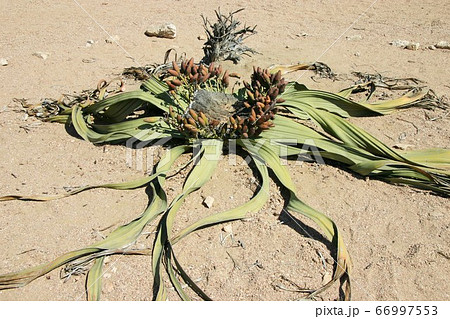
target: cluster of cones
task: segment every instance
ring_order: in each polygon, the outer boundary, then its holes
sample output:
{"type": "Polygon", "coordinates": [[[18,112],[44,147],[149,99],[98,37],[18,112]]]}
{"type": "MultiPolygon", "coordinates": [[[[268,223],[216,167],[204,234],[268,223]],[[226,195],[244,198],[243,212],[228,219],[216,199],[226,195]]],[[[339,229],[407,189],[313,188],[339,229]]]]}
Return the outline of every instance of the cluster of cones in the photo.
{"type": "MultiPolygon", "coordinates": [[[[169,115],[168,120],[171,125],[177,127],[178,131],[187,136],[196,138],[200,137],[205,138],[214,138],[225,137],[225,131],[221,135],[217,128],[220,126],[220,122],[216,120],[209,120],[206,115],[202,112],[197,112],[190,108],[188,112],[185,116],[178,114],[174,111],[172,106],[169,106],[169,115]]],[[[226,127],[223,124],[222,127],[226,127]]]]}
{"type": "Polygon", "coordinates": [[[216,86],[219,86],[224,89],[228,87],[230,83],[230,77],[240,77],[235,73],[228,74],[228,71],[223,72],[222,65],[215,67],[213,62],[207,67],[203,64],[195,64],[193,57],[189,60],[182,60],[180,67],[174,60],[172,63],[172,68],[166,72],[174,78],[170,80],[166,80],[166,83],[169,87],[169,91],[173,94],[176,92],[178,87],[185,85],[200,86],[209,80],[214,80],[216,86]]]}
{"type": "Polygon", "coordinates": [[[281,76],[281,72],[279,71],[272,75],[267,69],[255,68],[254,66],[251,78],[251,84],[250,84],[243,80],[243,84],[246,90],[246,100],[243,102],[244,110],[249,115],[244,119],[240,119],[238,115],[236,118],[242,126],[241,130],[242,136],[245,138],[258,136],[263,131],[268,129],[274,125],[270,120],[273,120],[277,111],[276,104],[284,102],[282,98],[277,98],[279,94],[283,93],[287,84],[281,76]]]}
{"type": "MultiPolygon", "coordinates": [[[[250,84],[243,80],[244,90],[244,99],[236,102],[235,110],[224,122],[209,117],[203,113],[190,108],[183,114],[176,113],[172,107],[169,108],[168,120],[171,125],[177,128],[180,132],[189,137],[201,138],[254,138],[274,125],[272,121],[277,113],[276,104],[285,101],[276,97],[284,91],[287,83],[281,76],[281,71],[272,74],[266,69],[254,68],[250,84]]],[[[182,88],[188,91],[193,88],[224,92],[229,85],[230,77],[239,77],[235,74],[229,74],[227,70],[224,73],[221,66],[216,67],[212,64],[208,67],[202,64],[194,64],[194,59],[182,62],[180,67],[175,61],[167,73],[173,78],[166,81],[172,94],[177,94],[177,89],[182,88]],[[201,85],[209,80],[214,80],[205,85],[201,85]]]]}

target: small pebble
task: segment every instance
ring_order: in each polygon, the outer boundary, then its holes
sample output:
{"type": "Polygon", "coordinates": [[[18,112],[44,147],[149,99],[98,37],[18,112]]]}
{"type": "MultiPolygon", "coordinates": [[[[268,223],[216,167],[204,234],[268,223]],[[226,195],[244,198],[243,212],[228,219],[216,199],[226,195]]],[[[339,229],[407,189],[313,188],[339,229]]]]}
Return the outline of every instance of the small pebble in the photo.
{"type": "Polygon", "coordinates": [[[45,60],[49,57],[49,53],[41,52],[36,52],[32,54],[34,56],[42,59],[45,60]]]}
{"type": "Polygon", "coordinates": [[[435,45],[431,45],[427,47],[428,49],[432,50],[436,50],[436,46],[435,45]]]}
{"type": "Polygon", "coordinates": [[[441,41],[435,45],[436,48],[441,49],[450,49],[450,43],[446,41],[441,41]]]}
{"type": "Polygon", "coordinates": [[[355,41],[362,40],[362,36],[360,35],[354,35],[350,36],[347,36],[346,39],[350,41],[355,41]]]}
{"type": "Polygon", "coordinates": [[[409,50],[413,50],[415,51],[419,49],[420,45],[421,44],[417,43],[412,42],[408,44],[405,48],[405,49],[409,50]]]}
{"type": "Polygon", "coordinates": [[[360,56],[360,52],[355,52],[354,55],[358,57],[360,56]]]}
{"type": "Polygon", "coordinates": [[[223,231],[225,231],[227,233],[232,234],[233,232],[232,225],[226,225],[223,227],[223,231]]]}
{"type": "Polygon", "coordinates": [[[93,63],[97,60],[94,58],[90,58],[88,59],[82,59],[82,62],[85,63],[93,63]]]}
{"type": "Polygon", "coordinates": [[[145,244],[141,243],[140,243],[136,245],[136,249],[141,250],[143,250],[147,248],[147,246],[145,244]]]}
{"type": "Polygon", "coordinates": [[[0,65],[3,66],[7,66],[8,65],[8,61],[4,58],[0,58],[0,65]]]}
{"type": "Polygon", "coordinates": [[[411,42],[406,40],[395,40],[389,43],[391,44],[391,45],[402,48],[410,50],[418,50],[420,44],[415,42],[411,42]]]}
{"type": "Polygon", "coordinates": [[[390,43],[390,44],[397,47],[404,48],[408,45],[410,44],[410,42],[406,40],[395,40],[391,42],[390,43]]]}
{"type": "Polygon", "coordinates": [[[214,198],[210,196],[208,196],[204,199],[203,203],[207,208],[211,208],[213,204],[214,200],[214,198]]]}
{"type": "Polygon", "coordinates": [[[94,40],[88,40],[86,43],[86,47],[90,47],[94,44],[94,40]]]}

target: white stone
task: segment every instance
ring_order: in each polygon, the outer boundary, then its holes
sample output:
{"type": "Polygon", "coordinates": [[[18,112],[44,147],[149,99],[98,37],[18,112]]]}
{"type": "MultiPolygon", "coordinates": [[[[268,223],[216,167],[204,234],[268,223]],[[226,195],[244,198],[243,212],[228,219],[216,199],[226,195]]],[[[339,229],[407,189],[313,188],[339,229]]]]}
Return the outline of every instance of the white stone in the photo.
{"type": "Polygon", "coordinates": [[[0,65],[3,66],[7,66],[8,65],[8,61],[4,58],[0,58],[0,65]]]}
{"type": "Polygon", "coordinates": [[[225,225],[223,228],[223,232],[224,231],[229,234],[232,234],[233,232],[232,225],[228,224],[229,225],[225,225]]]}
{"type": "Polygon", "coordinates": [[[411,42],[405,47],[408,50],[414,50],[414,51],[419,49],[420,45],[419,43],[411,42]]]}
{"type": "Polygon", "coordinates": [[[214,200],[214,198],[210,196],[208,196],[204,199],[203,203],[207,208],[211,208],[213,204],[214,200]]]}
{"type": "Polygon", "coordinates": [[[450,43],[446,41],[441,41],[435,45],[436,48],[443,49],[450,49],[450,43]]]}
{"type": "Polygon", "coordinates": [[[390,43],[390,44],[397,47],[404,48],[411,43],[409,42],[411,41],[403,40],[395,40],[391,42],[390,43]]]}
{"type": "Polygon", "coordinates": [[[362,36],[360,35],[354,35],[350,36],[347,36],[346,39],[350,41],[353,41],[362,40],[362,36]]]}
{"type": "Polygon", "coordinates": [[[45,60],[49,57],[49,53],[43,52],[36,52],[32,54],[34,56],[42,59],[45,60]]]}
{"type": "Polygon", "coordinates": [[[158,25],[153,25],[148,28],[145,32],[145,35],[149,37],[155,37],[173,39],[176,37],[176,27],[174,24],[170,23],[164,23],[166,24],[158,25]]]}

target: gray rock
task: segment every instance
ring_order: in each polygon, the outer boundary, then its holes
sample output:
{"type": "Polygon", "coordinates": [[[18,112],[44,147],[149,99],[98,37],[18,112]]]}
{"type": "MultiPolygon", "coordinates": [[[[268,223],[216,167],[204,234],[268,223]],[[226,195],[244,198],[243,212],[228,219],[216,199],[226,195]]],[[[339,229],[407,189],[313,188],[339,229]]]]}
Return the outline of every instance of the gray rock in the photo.
{"type": "Polygon", "coordinates": [[[202,112],[208,117],[220,121],[226,121],[228,117],[235,113],[236,110],[234,106],[238,100],[237,98],[232,95],[219,92],[213,92],[202,89],[200,89],[194,93],[194,98],[190,106],[194,110],[198,112],[202,112]]]}
{"type": "Polygon", "coordinates": [[[153,25],[148,28],[149,29],[145,31],[145,35],[149,37],[155,37],[173,39],[176,37],[176,27],[174,24],[170,23],[165,23],[167,24],[157,25],[153,25]]]}

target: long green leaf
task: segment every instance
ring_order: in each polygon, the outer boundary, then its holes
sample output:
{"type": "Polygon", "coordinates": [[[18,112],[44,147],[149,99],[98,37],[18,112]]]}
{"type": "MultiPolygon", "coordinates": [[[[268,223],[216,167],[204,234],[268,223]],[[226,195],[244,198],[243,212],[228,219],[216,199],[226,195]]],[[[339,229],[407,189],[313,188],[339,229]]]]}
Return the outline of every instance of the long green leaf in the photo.
{"type": "MultiPolygon", "coordinates": [[[[172,232],[173,221],[177,213],[187,196],[200,188],[210,179],[216,168],[222,151],[223,141],[212,139],[210,140],[200,140],[200,159],[191,171],[183,187],[182,193],[177,196],[164,214],[158,227],[158,234],[153,247],[152,267],[154,276],[154,281],[157,285],[156,300],[166,300],[166,294],[162,276],[162,263],[165,255],[166,263],[168,255],[164,253],[165,249],[169,249],[167,244],[172,232]]],[[[173,279],[171,271],[167,269],[169,276],[173,279]]],[[[177,281],[171,283],[178,285],[177,281]]],[[[182,290],[181,286],[177,287],[182,290]]]]}
{"type": "Polygon", "coordinates": [[[120,227],[111,233],[104,239],[90,246],[83,249],[73,251],[65,254],[51,262],[27,269],[22,271],[6,274],[0,276],[0,289],[4,289],[21,287],[55,269],[74,260],[109,249],[116,249],[128,246],[135,241],[142,231],[145,225],[166,209],[167,203],[165,194],[161,187],[164,184],[165,176],[164,172],[168,171],[175,160],[191,147],[183,145],[174,148],[167,152],[166,156],[162,159],[156,169],[157,178],[150,181],[149,185],[152,189],[154,195],[151,202],[141,216],[128,224],[120,227]]]}
{"type": "MultiPolygon", "coordinates": [[[[292,105],[293,101],[295,105],[303,104],[308,105],[321,110],[336,114],[342,117],[354,117],[377,116],[389,114],[400,108],[408,107],[415,104],[426,96],[427,91],[421,90],[411,91],[399,98],[387,101],[374,103],[360,102],[359,103],[348,99],[349,94],[349,90],[336,94],[329,92],[317,90],[309,90],[303,85],[292,82],[288,84],[287,89],[281,97],[286,100],[280,105],[292,105]]],[[[303,111],[301,107],[299,111],[303,111]]]]}
{"type": "MultiPolygon", "coordinates": [[[[264,132],[262,136],[271,139],[278,138],[283,139],[283,135],[287,138],[295,138],[295,132],[299,133],[296,138],[299,144],[313,144],[320,149],[320,153],[323,157],[342,162],[348,165],[350,169],[364,176],[372,176],[396,183],[403,181],[407,184],[449,195],[450,179],[448,150],[435,150],[427,152],[396,152],[368,133],[342,118],[336,115],[312,107],[306,104],[292,102],[296,107],[286,106],[295,113],[296,108],[300,109],[321,126],[323,130],[338,141],[324,136],[314,136],[310,133],[311,129],[303,127],[297,123],[295,128],[290,124],[278,121],[278,130],[264,132]]],[[[290,154],[296,154],[295,149],[290,149],[290,154]]]]}
{"type": "MultiPolygon", "coordinates": [[[[245,218],[249,212],[255,212],[261,209],[267,201],[269,197],[269,177],[267,168],[262,160],[258,157],[254,155],[253,159],[261,176],[262,182],[260,188],[252,199],[246,203],[230,210],[214,214],[203,218],[183,229],[176,235],[170,239],[171,246],[175,244],[185,237],[197,230],[205,228],[217,224],[245,218]]],[[[200,289],[183,269],[177,260],[175,259],[177,269],[180,272],[183,279],[199,296],[205,300],[210,300],[210,298],[200,289]]]]}
{"type": "Polygon", "coordinates": [[[285,167],[280,162],[278,155],[271,149],[269,144],[267,143],[256,149],[248,144],[245,145],[249,152],[262,157],[266,162],[277,177],[281,184],[288,189],[290,193],[290,197],[287,209],[293,212],[299,213],[311,219],[318,224],[327,237],[336,247],[337,254],[336,267],[333,277],[328,283],[311,293],[309,297],[312,297],[330,286],[336,281],[343,277],[346,283],[345,300],[350,299],[351,292],[350,285],[351,260],[346,248],[342,237],[335,223],[325,215],[315,210],[304,203],[296,196],[296,188],[290,177],[289,173],[285,167]]]}
{"type": "Polygon", "coordinates": [[[86,249],[77,250],[67,253],[57,258],[53,261],[49,263],[44,264],[21,271],[9,273],[4,275],[0,275],[0,290],[4,289],[8,289],[21,287],[26,285],[32,281],[67,263],[87,255],[95,253],[102,250],[99,248],[84,248],[86,249]]]}
{"type": "Polygon", "coordinates": [[[145,186],[153,180],[167,173],[166,171],[160,171],[158,173],[131,181],[120,183],[111,183],[98,185],[94,185],[82,187],[75,189],[64,194],[52,195],[34,195],[30,196],[20,195],[9,195],[0,197],[0,201],[16,200],[31,201],[47,201],[54,200],[67,197],[89,190],[98,188],[102,188],[120,190],[130,190],[138,188],[145,186]]]}
{"type": "Polygon", "coordinates": [[[103,270],[104,260],[105,257],[100,257],[95,260],[94,264],[88,272],[86,284],[87,298],[88,301],[98,301],[100,300],[102,285],[103,270]]]}

